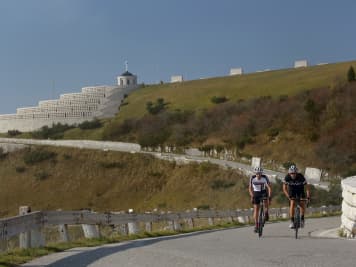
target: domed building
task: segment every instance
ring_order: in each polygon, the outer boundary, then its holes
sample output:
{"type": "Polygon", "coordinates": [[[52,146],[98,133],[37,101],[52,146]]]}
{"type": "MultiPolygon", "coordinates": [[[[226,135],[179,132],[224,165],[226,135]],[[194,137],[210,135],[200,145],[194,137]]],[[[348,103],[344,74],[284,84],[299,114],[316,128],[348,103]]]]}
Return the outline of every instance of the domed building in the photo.
{"type": "Polygon", "coordinates": [[[127,95],[138,88],[137,81],[137,76],[131,73],[127,69],[127,62],[126,65],[126,71],[117,77],[117,85],[107,86],[108,85],[83,87],[80,93],[73,93],[61,94],[59,99],[39,101],[39,106],[18,108],[16,114],[8,114],[0,115],[0,132],[4,133],[10,130],[17,130],[23,132],[27,132],[37,130],[44,126],[50,127],[54,124],[58,123],[70,125],[76,125],[85,121],[89,121],[98,118],[109,118],[115,116],[119,111],[120,106],[127,95]]]}

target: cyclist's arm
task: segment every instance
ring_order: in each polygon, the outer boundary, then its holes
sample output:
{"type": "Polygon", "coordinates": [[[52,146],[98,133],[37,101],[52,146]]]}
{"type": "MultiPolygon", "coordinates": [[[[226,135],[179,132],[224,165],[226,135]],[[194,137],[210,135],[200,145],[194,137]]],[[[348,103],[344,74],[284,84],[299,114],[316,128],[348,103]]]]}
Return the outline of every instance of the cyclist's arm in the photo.
{"type": "Polygon", "coordinates": [[[253,184],[249,183],[249,191],[250,197],[253,197],[253,190],[252,185],[253,184]]]}
{"type": "Polygon", "coordinates": [[[307,198],[309,199],[310,197],[310,188],[308,183],[306,184],[305,185],[307,198]]]}
{"type": "Polygon", "coordinates": [[[288,186],[286,183],[283,183],[283,191],[286,197],[289,199],[288,186]]]}
{"type": "Polygon", "coordinates": [[[270,183],[268,183],[266,184],[268,191],[268,197],[270,198],[272,195],[272,189],[270,183]]]}

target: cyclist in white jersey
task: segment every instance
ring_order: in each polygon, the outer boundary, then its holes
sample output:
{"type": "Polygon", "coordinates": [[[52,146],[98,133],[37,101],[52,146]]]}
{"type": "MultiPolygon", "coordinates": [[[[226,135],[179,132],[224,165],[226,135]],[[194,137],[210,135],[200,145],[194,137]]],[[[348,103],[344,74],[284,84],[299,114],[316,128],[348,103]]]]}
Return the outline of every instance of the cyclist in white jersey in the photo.
{"type": "Polygon", "coordinates": [[[260,167],[256,167],[254,170],[255,174],[250,178],[249,187],[249,192],[251,199],[251,201],[254,206],[254,215],[255,227],[254,231],[257,232],[258,226],[258,219],[259,207],[260,199],[263,197],[267,197],[269,201],[265,201],[265,216],[266,222],[269,218],[268,209],[271,199],[271,194],[272,192],[270,182],[267,176],[263,174],[263,169],[260,167]]]}

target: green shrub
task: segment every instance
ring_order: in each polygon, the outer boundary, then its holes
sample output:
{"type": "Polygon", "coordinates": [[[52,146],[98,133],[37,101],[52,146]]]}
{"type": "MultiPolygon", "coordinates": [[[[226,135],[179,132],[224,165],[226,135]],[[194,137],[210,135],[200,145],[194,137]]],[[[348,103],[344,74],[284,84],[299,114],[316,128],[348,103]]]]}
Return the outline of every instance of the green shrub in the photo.
{"type": "Polygon", "coordinates": [[[226,189],[235,185],[235,182],[231,181],[227,181],[219,179],[217,179],[212,181],[210,187],[214,190],[222,189],[226,189]]]}
{"type": "Polygon", "coordinates": [[[57,154],[54,152],[49,151],[42,149],[38,149],[40,150],[30,150],[26,151],[23,157],[24,162],[29,165],[30,165],[47,160],[55,158],[57,154]]]}
{"type": "Polygon", "coordinates": [[[63,158],[66,160],[72,159],[72,156],[68,154],[63,154],[63,158]]]}
{"type": "Polygon", "coordinates": [[[158,208],[166,208],[167,206],[166,202],[161,202],[163,203],[158,203],[158,208]]]}
{"type": "Polygon", "coordinates": [[[214,96],[211,98],[211,102],[217,104],[223,103],[229,100],[228,99],[228,98],[224,96],[214,96]]]}
{"type": "Polygon", "coordinates": [[[283,102],[287,100],[288,100],[288,95],[280,95],[279,98],[279,102],[283,102]]]}
{"type": "Polygon", "coordinates": [[[162,177],[163,175],[163,173],[158,171],[149,171],[148,174],[149,176],[156,177],[162,177]]]}
{"type": "Polygon", "coordinates": [[[146,104],[146,109],[149,113],[154,115],[157,114],[165,109],[166,105],[168,105],[168,103],[165,103],[163,98],[158,98],[155,103],[148,101],[146,104]]]}
{"type": "Polygon", "coordinates": [[[198,165],[200,166],[198,167],[201,172],[206,173],[207,173],[213,170],[218,168],[217,165],[213,164],[209,162],[202,162],[198,165]]]}
{"type": "Polygon", "coordinates": [[[51,175],[45,171],[40,171],[34,174],[34,175],[37,181],[38,180],[44,180],[46,179],[51,175]]]}
{"type": "Polygon", "coordinates": [[[23,166],[17,166],[15,169],[17,173],[22,173],[27,169],[23,166]]]}
{"type": "Polygon", "coordinates": [[[124,167],[124,164],[120,162],[101,162],[100,165],[104,168],[110,169],[111,168],[120,168],[124,167]]]}
{"type": "Polygon", "coordinates": [[[21,133],[19,130],[8,130],[8,134],[7,132],[8,136],[12,137],[15,136],[22,134],[21,133]]]}
{"type": "Polygon", "coordinates": [[[5,153],[2,147],[0,147],[0,160],[5,159],[7,157],[8,153],[6,151],[5,153]]]}
{"type": "Polygon", "coordinates": [[[52,127],[44,126],[38,130],[31,133],[32,138],[39,139],[59,139],[63,138],[64,132],[70,129],[74,128],[74,126],[70,126],[66,124],[56,123],[58,124],[53,124],[52,127]]]}
{"type": "Polygon", "coordinates": [[[267,133],[269,137],[272,137],[270,138],[276,137],[279,133],[280,130],[277,128],[271,127],[273,128],[269,128],[268,133],[267,133]]]}
{"type": "Polygon", "coordinates": [[[282,164],[285,169],[290,169],[288,168],[292,165],[297,165],[293,162],[289,161],[287,162],[286,162],[282,164]]]}
{"type": "Polygon", "coordinates": [[[198,206],[197,205],[197,209],[202,210],[209,210],[210,208],[210,206],[206,204],[202,204],[198,206]]]}
{"type": "Polygon", "coordinates": [[[309,140],[312,142],[316,142],[319,138],[320,136],[317,132],[313,131],[309,133],[308,136],[309,140]]]}
{"type": "Polygon", "coordinates": [[[100,128],[102,125],[101,121],[99,119],[95,119],[91,121],[85,121],[79,124],[78,127],[83,130],[92,129],[100,128]]]}
{"type": "Polygon", "coordinates": [[[348,81],[351,82],[356,80],[355,72],[353,66],[350,66],[350,67],[347,74],[348,81]]]}

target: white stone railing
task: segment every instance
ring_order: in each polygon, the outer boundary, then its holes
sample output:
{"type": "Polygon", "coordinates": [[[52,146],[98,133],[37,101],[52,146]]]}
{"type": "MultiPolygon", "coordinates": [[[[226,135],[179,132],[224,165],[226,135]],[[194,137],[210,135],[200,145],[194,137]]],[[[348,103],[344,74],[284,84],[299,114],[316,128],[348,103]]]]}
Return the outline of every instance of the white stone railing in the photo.
{"type": "Polygon", "coordinates": [[[347,237],[351,238],[355,237],[356,233],[356,176],[355,176],[344,179],[341,183],[343,192],[342,191],[343,200],[342,205],[341,228],[343,230],[347,237]]]}

